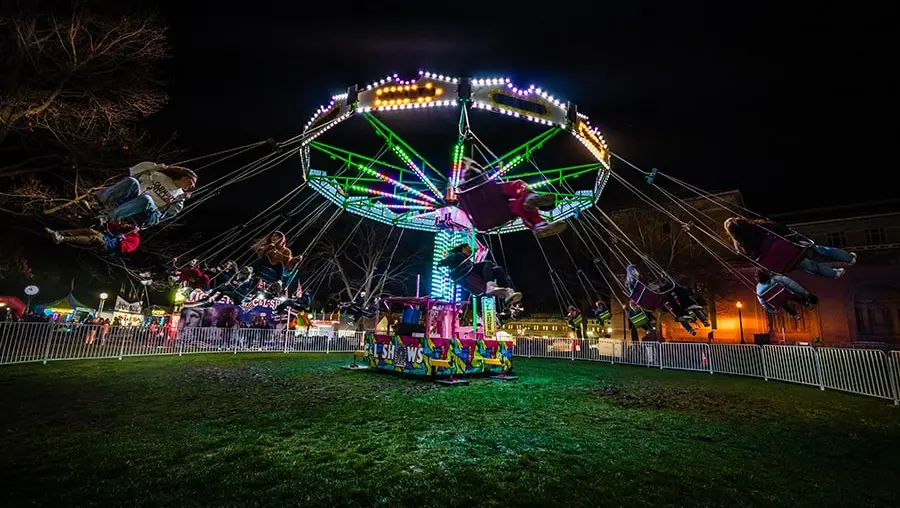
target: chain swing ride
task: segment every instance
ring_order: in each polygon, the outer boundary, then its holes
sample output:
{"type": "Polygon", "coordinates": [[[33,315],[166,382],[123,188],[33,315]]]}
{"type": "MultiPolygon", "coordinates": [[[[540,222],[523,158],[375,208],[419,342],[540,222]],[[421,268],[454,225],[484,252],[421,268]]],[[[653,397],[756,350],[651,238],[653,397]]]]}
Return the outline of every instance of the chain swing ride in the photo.
{"type": "MultiPolygon", "coordinates": [[[[228,268],[212,274],[213,290],[184,285],[187,301],[263,303],[279,310],[302,312],[329,275],[325,264],[299,282],[300,262],[277,270],[240,268],[255,265],[248,241],[259,232],[283,231],[283,245],[290,245],[322,219],[326,223],[308,240],[299,260],[321,239],[345,210],[361,217],[343,241],[341,249],[353,240],[364,219],[391,225],[385,242],[395,242],[387,266],[371,296],[354,307],[388,314],[388,333],[367,332],[364,347],[355,353],[352,368],[373,368],[464,383],[458,376],[477,373],[506,374],[511,371],[513,341],[496,338],[497,305],[504,305],[485,291],[487,281],[473,281],[473,273],[454,278],[449,269],[438,264],[455,245],[468,244],[472,250],[497,242],[505,262],[502,235],[528,228],[498,188],[504,183],[521,180],[532,190],[553,196],[554,206],[542,209],[547,221],[565,222],[584,251],[588,252],[608,291],[601,292],[575,259],[562,236],[556,237],[577,271],[578,284],[589,301],[594,302],[593,316],[608,324],[611,316],[607,299],[612,298],[626,311],[632,327],[653,330],[654,313],[665,309],[692,334],[699,324],[709,326],[700,298],[681,285],[662,266],[644,253],[596,202],[611,178],[670,220],[749,288],[755,285],[698,235],[735,253],[730,242],[703,211],[658,184],[661,177],[744,220],[761,219],[759,215],[655,169],[646,172],[610,151],[602,136],[575,104],[562,102],[539,88],[518,89],[507,79],[467,79],[421,71],[414,79],[404,80],[393,74],[363,88],[352,86],[316,111],[300,135],[280,143],[269,140],[210,155],[223,157],[198,169],[205,168],[263,146],[269,153],[201,187],[186,213],[219,194],[222,188],[241,182],[299,156],[303,182],[251,219],[201,243],[178,258],[193,260],[175,264],[177,269],[226,262],[228,268]],[[389,297],[369,305],[381,291],[404,231],[410,229],[434,234],[432,277],[429,296],[389,297]],[[403,137],[386,125],[419,115],[438,125],[441,116],[457,130],[447,138],[448,161],[429,160],[404,137],[435,138],[418,127],[403,137]],[[479,138],[479,124],[490,117],[526,125],[537,134],[499,156],[479,138]],[[637,172],[680,211],[678,215],[610,168],[611,156],[637,172]],[[464,179],[464,158],[479,158],[485,170],[476,181],[464,179]],[[542,170],[535,158],[559,140],[553,160],[567,163],[542,170]],[[460,314],[467,305],[472,311],[471,327],[460,326],[460,314]],[[653,280],[643,279],[634,262],[642,264],[653,280]],[[354,151],[341,147],[343,140],[365,149],[354,151]],[[307,187],[315,191],[293,205],[307,187]],[[625,282],[617,275],[624,271],[630,275],[625,282]],[[389,319],[399,309],[399,323],[389,319]],[[330,203],[337,206],[333,213],[327,214],[330,203]],[[463,285],[472,298],[465,300],[463,285]]],[[[762,241],[755,257],[740,249],[735,252],[764,272],[780,275],[795,269],[815,246],[806,238],[790,239],[760,222],[762,241]]],[[[537,231],[535,241],[548,268],[551,285],[563,315],[580,301],[553,267],[537,231]]],[[[791,296],[776,284],[772,293],[761,296],[761,301],[779,309],[791,296]]],[[[571,322],[582,322],[580,316],[569,316],[571,322]]]]}

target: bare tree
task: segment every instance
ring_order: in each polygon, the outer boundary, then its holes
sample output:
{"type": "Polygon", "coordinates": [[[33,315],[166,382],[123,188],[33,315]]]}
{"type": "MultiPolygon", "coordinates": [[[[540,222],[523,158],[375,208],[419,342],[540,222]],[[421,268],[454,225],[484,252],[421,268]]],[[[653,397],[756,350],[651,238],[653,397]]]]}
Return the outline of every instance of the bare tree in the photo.
{"type": "Polygon", "coordinates": [[[78,220],[86,211],[72,205],[121,174],[124,169],[137,161],[162,159],[170,149],[169,143],[153,143],[139,125],[142,121],[160,109],[168,100],[160,77],[159,64],[169,53],[164,24],[155,15],[129,15],[114,13],[122,7],[112,2],[103,2],[102,11],[96,2],[81,1],[63,6],[38,2],[14,2],[0,13],[0,144],[3,155],[0,176],[4,190],[0,195],[0,209],[10,213],[55,215],[60,220],[71,222],[78,220]]]}
{"type": "Polygon", "coordinates": [[[345,238],[330,236],[326,237],[318,247],[316,257],[328,265],[326,281],[331,291],[329,299],[350,299],[355,297],[362,291],[366,292],[365,305],[377,295],[386,294],[392,291],[404,291],[407,287],[407,282],[412,273],[410,269],[411,262],[421,257],[424,251],[420,248],[411,250],[400,245],[397,230],[389,237],[389,232],[386,226],[367,223],[360,227],[355,237],[342,248],[345,238]]]}
{"type": "MultiPolygon", "coordinates": [[[[663,271],[682,284],[701,287],[708,296],[719,294],[736,281],[729,276],[728,267],[720,261],[733,261],[732,254],[709,235],[721,230],[721,222],[728,217],[727,211],[722,209],[705,210],[701,213],[688,213],[679,206],[668,206],[667,213],[651,208],[630,209],[612,213],[610,217],[615,226],[608,223],[612,247],[643,268],[645,274],[663,271]],[[652,260],[653,268],[642,256],[652,260]],[[620,229],[621,233],[616,230],[615,225],[620,229]]],[[[700,207],[700,202],[692,205],[700,207]]]]}

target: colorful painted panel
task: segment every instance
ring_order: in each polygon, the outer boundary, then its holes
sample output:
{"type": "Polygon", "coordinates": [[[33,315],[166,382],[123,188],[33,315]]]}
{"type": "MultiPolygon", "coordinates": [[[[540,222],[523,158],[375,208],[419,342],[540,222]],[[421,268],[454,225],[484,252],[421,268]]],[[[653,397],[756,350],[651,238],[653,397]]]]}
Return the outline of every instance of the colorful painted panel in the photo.
{"type": "Polygon", "coordinates": [[[367,333],[365,340],[365,356],[370,367],[390,371],[419,376],[461,376],[469,374],[509,372],[512,368],[512,341],[444,339],[439,338],[431,339],[407,336],[391,336],[380,334],[367,333]]]}

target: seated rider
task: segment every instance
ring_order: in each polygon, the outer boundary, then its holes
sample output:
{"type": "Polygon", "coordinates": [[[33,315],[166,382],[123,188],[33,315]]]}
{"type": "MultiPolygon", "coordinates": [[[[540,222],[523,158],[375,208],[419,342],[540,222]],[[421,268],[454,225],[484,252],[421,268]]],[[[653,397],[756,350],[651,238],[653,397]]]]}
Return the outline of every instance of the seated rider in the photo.
{"type": "Polygon", "coordinates": [[[107,224],[105,234],[91,228],[72,229],[56,231],[48,228],[44,230],[50,234],[55,244],[67,243],[67,244],[94,248],[101,252],[110,256],[124,255],[136,250],[140,242],[139,228],[131,223],[121,223],[116,222],[107,224]]]}
{"type": "MultiPolygon", "coordinates": [[[[565,230],[567,226],[565,222],[560,221],[552,223],[548,222],[538,213],[538,209],[552,209],[555,205],[555,196],[548,194],[540,194],[532,192],[526,182],[519,180],[507,182],[497,182],[503,193],[508,199],[508,206],[511,213],[521,219],[524,225],[533,231],[537,237],[541,238],[559,234],[565,230]]],[[[471,158],[464,158],[462,162],[464,166],[463,181],[462,187],[480,176],[486,176],[483,169],[471,158]]]]}
{"type": "Polygon", "coordinates": [[[570,305],[567,310],[566,321],[570,329],[574,331],[577,339],[582,339],[584,335],[584,321],[582,311],[575,306],[570,305]]]}
{"type": "Polygon", "coordinates": [[[228,261],[221,268],[220,272],[227,275],[226,281],[210,290],[205,299],[184,306],[206,306],[210,305],[214,302],[220,300],[222,296],[228,297],[234,305],[240,305],[247,297],[251,293],[255,286],[253,279],[253,268],[248,266],[238,269],[236,263],[232,261],[228,261]]]}
{"type": "Polygon", "coordinates": [[[275,312],[280,314],[282,312],[287,309],[293,310],[299,313],[311,307],[311,295],[304,294],[302,286],[298,285],[297,289],[294,294],[293,298],[286,299],[275,308],[275,312]]]}
{"type": "MultiPolygon", "coordinates": [[[[791,294],[794,301],[802,305],[810,307],[818,303],[818,298],[810,293],[801,285],[789,277],[782,275],[771,275],[767,272],[763,270],[756,270],[756,277],[757,281],[756,290],[757,298],[761,305],[770,313],[775,313],[777,310],[764,299],[763,295],[770,289],[777,284],[783,286],[791,294]]],[[[780,308],[799,321],[801,318],[796,309],[789,303],[786,303],[780,308]]]]}
{"type": "Polygon", "coordinates": [[[594,318],[599,320],[604,328],[608,327],[611,322],[611,312],[608,305],[600,299],[594,302],[592,307],[591,312],[594,318]]]}
{"type": "MultiPolygon", "coordinates": [[[[651,291],[664,293],[663,307],[673,316],[686,331],[692,335],[697,335],[692,325],[696,320],[700,320],[705,326],[709,326],[709,322],[701,307],[695,299],[691,289],[670,281],[665,288],[661,284],[649,283],[644,283],[651,291]]],[[[626,266],[626,285],[630,297],[639,283],[642,279],[640,273],[634,264],[626,266]]]]}
{"type": "Polygon", "coordinates": [[[467,275],[474,273],[485,281],[485,294],[489,296],[498,296],[505,299],[506,304],[511,304],[522,300],[522,294],[509,288],[510,283],[503,269],[483,259],[487,254],[487,249],[476,241],[479,252],[476,257],[477,262],[473,263],[471,259],[473,254],[471,247],[467,244],[461,244],[453,248],[444,259],[438,262],[438,266],[447,266],[450,270],[450,278],[472,294],[479,294],[480,288],[469,285],[466,280],[467,275]]]}
{"type": "MultiPolygon", "coordinates": [[[[774,222],[765,220],[750,220],[739,217],[731,217],[725,221],[724,226],[725,230],[733,242],[736,251],[752,259],[757,260],[763,255],[762,248],[766,233],[770,232],[786,238],[797,235],[790,228],[774,222]]],[[[798,267],[812,274],[835,279],[840,278],[845,272],[846,268],[834,268],[809,259],[809,253],[813,252],[829,261],[842,262],[850,266],[856,264],[857,254],[833,247],[816,245],[805,239],[791,239],[795,242],[808,248],[806,257],[799,262],[798,267]]]]}
{"type": "Polygon", "coordinates": [[[649,333],[655,329],[656,319],[652,312],[647,312],[639,306],[633,302],[629,301],[628,306],[626,309],[628,318],[634,327],[640,328],[649,333]],[[642,314],[647,318],[644,320],[639,320],[636,324],[634,318],[642,314]]]}
{"type": "Polygon", "coordinates": [[[151,162],[142,162],[130,168],[130,176],[113,185],[103,189],[93,195],[103,210],[98,217],[101,224],[111,221],[120,221],[129,217],[136,222],[144,229],[172,218],[183,209],[185,201],[197,184],[197,175],[189,169],[176,166],[168,166],[151,162]]]}
{"type": "Polygon", "coordinates": [[[192,259],[185,268],[180,271],[178,275],[179,281],[183,286],[195,289],[209,289],[210,283],[210,277],[201,270],[197,259],[192,259]]]}
{"type": "Polygon", "coordinates": [[[276,231],[270,235],[259,239],[253,243],[251,247],[258,259],[251,264],[259,278],[270,284],[267,289],[269,293],[278,294],[282,292],[282,280],[285,269],[291,270],[302,261],[302,256],[294,257],[292,252],[286,245],[287,240],[283,233],[276,231]]]}

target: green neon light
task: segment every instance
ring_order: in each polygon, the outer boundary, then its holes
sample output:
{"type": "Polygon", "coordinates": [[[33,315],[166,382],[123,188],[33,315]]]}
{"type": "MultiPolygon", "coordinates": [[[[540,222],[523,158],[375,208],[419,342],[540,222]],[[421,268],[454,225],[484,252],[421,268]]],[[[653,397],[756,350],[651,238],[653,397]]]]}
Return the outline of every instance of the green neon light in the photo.
{"type": "Polygon", "coordinates": [[[503,155],[498,157],[493,161],[489,163],[488,167],[494,166],[508,159],[519,152],[525,150],[533,150],[540,147],[555,135],[563,130],[556,128],[551,128],[540,133],[531,139],[514,148],[503,155]],[[531,147],[532,144],[536,145],[535,147],[531,147]]]}
{"type": "MultiPolygon", "coordinates": [[[[549,169],[524,173],[517,173],[515,178],[519,179],[532,176],[540,176],[545,177],[555,173],[560,177],[566,177],[565,173],[571,171],[576,171],[586,169],[590,171],[595,171],[603,165],[597,161],[593,163],[583,164],[549,169]]],[[[583,174],[583,172],[579,172],[578,174],[583,174]]]]}
{"type": "Polygon", "coordinates": [[[583,174],[595,172],[595,169],[588,169],[578,172],[550,179],[546,179],[533,184],[529,184],[530,187],[533,188],[541,187],[548,184],[577,177],[583,174]]]}
{"type": "Polygon", "coordinates": [[[425,174],[412,160],[410,153],[422,161],[423,165],[429,168],[446,182],[446,177],[407,143],[376,117],[369,113],[364,113],[364,117],[381,137],[383,137],[403,161],[408,164],[415,174],[434,192],[436,197],[440,198],[441,194],[435,185],[425,174]]]}
{"type": "Polygon", "coordinates": [[[313,141],[308,145],[332,157],[340,160],[344,162],[348,162],[354,159],[360,159],[365,162],[370,164],[379,165],[383,167],[393,169],[402,173],[411,171],[405,167],[400,166],[362,155],[337,147],[329,145],[317,141],[313,141]]]}

